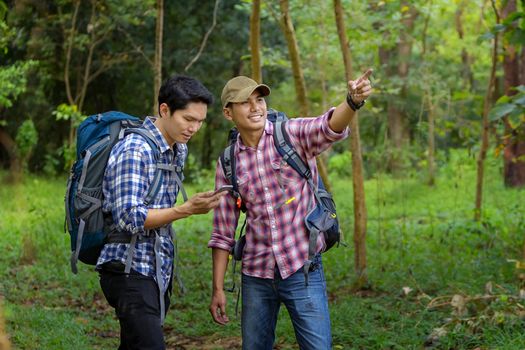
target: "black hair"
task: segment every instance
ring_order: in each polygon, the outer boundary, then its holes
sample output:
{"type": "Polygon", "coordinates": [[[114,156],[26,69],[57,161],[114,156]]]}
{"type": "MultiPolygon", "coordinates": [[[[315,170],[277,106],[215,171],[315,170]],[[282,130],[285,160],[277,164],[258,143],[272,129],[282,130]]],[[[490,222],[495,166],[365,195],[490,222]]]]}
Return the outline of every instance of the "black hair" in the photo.
{"type": "Polygon", "coordinates": [[[160,106],[162,103],[166,103],[170,109],[170,113],[173,113],[177,110],[184,109],[190,102],[201,102],[210,105],[213,103],[213,96],[207,88],[199,81],[197,79],[181,75],[174,75],[165,81],[159,90],[158,98],[159,110],[159,116],[160,114],[160,106]]]}

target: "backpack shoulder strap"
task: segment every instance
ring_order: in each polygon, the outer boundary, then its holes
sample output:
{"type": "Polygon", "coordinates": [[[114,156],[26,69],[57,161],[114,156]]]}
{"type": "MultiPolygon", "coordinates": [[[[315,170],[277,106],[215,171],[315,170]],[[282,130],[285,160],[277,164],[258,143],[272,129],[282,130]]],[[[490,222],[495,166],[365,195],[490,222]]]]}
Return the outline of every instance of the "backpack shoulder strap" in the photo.
{"type": "Polygon", "coordinates": [[[276,147],[278,152],[288,164],[304,178],[310,181],[311,177],[311,171],[309,167],[305,162],[299,155],[293,146],[289,136],[286,130],[286,121],[277,119],[274,125],[273,138],[274,136],[274,143],[276,147]]]}
{"type": "Polygon", "coordinates": [[[172,171],[174,174],[175,180],[182,194],[184,201],[187,201],[187,194],[182,183],[182,169],[172,166],[164,164],[159,161],[160,157],[160,146],[151,133],[145,128],[140,127],[138,128],[129,128],[125,130],[125,134],[135,133],[141,135],[148,143],[154,152],[154,156],[157,161],[156,168],[156,172],[154,178],[144,199],[145,205],[149,205],[157,195],[160,190],[162,182],[162,170],[172,171]]]}
{"type": "Polygon", "coordinates": [[[244,212],[247,210],[244,202],[239,192],[236,173],[235,148],[236,143],[232,143],[225,148],[221,154],[220,157],[221,166],[224,174],[227,180],[232,186],[232,194],[236,200],[237,208],[244,212]]]}
{"type": "Polygon", "coordinates": [[[128,128],[124,130],[124,136],[126,136],[133,133],[141,135],[147,142],[150,146],[154,152],[155,158],[157,160],[160,156],[160,146],[152,134],[146,129],[142,127],[137,127],[139,128],[128,128]]]}
{"type": "Polygon", "coordinates": [[[234,143],[227,146],[222,152],[220,156],[220,160],[222,169],[225,176],[228,182],[232,185],[235,192],[238,192],[238,188],[236,179],[235,160],[235,143],[234,143]]]}

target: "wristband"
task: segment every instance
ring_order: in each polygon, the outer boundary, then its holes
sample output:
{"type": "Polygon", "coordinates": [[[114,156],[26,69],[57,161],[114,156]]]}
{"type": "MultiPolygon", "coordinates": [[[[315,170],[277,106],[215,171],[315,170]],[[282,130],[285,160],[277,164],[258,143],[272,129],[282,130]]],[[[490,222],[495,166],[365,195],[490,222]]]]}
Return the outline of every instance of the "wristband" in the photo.
{"type": "Polygon", "coordinates": [[[353,111],[357,111],[359,109],[365,104],[366,100],[364,100],[357,104],[352,100],[350,93],[348,93],[346,99],[346,101],[348,105],[353,111]]]}

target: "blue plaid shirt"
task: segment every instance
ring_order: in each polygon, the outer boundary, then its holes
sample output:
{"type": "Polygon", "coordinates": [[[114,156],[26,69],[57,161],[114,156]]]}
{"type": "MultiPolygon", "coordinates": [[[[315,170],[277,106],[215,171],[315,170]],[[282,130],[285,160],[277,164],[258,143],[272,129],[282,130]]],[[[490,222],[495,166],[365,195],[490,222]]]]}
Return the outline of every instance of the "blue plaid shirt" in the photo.
{"type": "MultiPolygon", "coordinates": [[[[104,196],[103,211],[112,214],[113,222],[119,231],[126,231],[132,233],[144,233],[144,224],[149,208],[169,208],[175,205],[176,199],[179,189],[172,173],[164,172],[163,180],[158,194],[147,208],[144,203],[144,199],[154,178],[157,162],[152,149],[148,143],[142,136],[135,134],[130,134],[116,144],[111,151],[105,172],[103,184],[103,192],[104,196]]],[[[183,167],[187,154],[187,146],[183,144],[176,144],[176,155],[167,143],[161,133],[153,123],[154,119],[148,116],[142,126],[152,133],[160,147],[160,161],[165,164],[172,164],[183,167]]],[[[155,266],[154,239],[148,237],[137,240],[131,268],[143,275],[155,277],[155,266]]],[[[174,245],[171,237],[163,235],[159,237],[161,245],[160,252],[162,263],[161,267],[164,284],[166,289],[173,270],[174,250],[174,245]]],[[[117,261],[125,264],[129,244],[119,243],[111,243],[104,246],[97,262],[97,268],[106,262],[117,261]]]]}

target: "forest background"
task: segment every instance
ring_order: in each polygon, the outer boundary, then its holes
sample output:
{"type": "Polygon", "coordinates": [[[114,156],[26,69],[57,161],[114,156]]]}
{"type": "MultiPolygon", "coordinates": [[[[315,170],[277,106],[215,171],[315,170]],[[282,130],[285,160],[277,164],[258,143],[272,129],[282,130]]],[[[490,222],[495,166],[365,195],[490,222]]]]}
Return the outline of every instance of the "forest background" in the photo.
{"type": "MultiPolygon", "coordinates": [[[[378,349],[436,348],[451,349],[525,349],[523,330],[525,287],[523,238],[525,231],[523,188],[525,181],[525,1],[447,0],[388,1],[228,0],[171,2],[147,0],[0,1],[0,295],[3,300],[0,315],[0,349],[86,349],[115,347],[118,327],[99,290],[96,274],[86,265],[76,277],[68,270],[69,238],[63,231],[63,198],[67,173],[74,159],[76,127],[88,115],[115,109],[141,117],[156,113],[156,92],[162,80],[175,73],[198,77],[219,100],[224,83],[237,74],[249,75],[273,88],[267,104],[292,116],[315,116],[344,100],[347,80],[355,78],[372,66],[374,93],[353,124],[351,141],[338,143],[318,161],[324,177],[334,193],[347,244],[325,255],[335,348],[378,349]]],[[[188,294],[175,296],[174,308],[167,320],[167,340],[169,348],[238,348],[239,341],[238,319],[225,329],[212,324],[206,310],[210,288],[210,261],[206,247],[211,217],[207,215],[177,223],[188,294]]],[[[230,126],[221,115],[220,102],[210,107],[205,125],[189,142],[190,156],[185,170],[189,192],[212,189],[215,162],[226,141],[230,126]]],[[[276,349],[293,348],[293,332],[288,321],[279,324],[276,349]]],[[[230,314],[234,314],[235,295],[231,295],[230,314]]]]}

